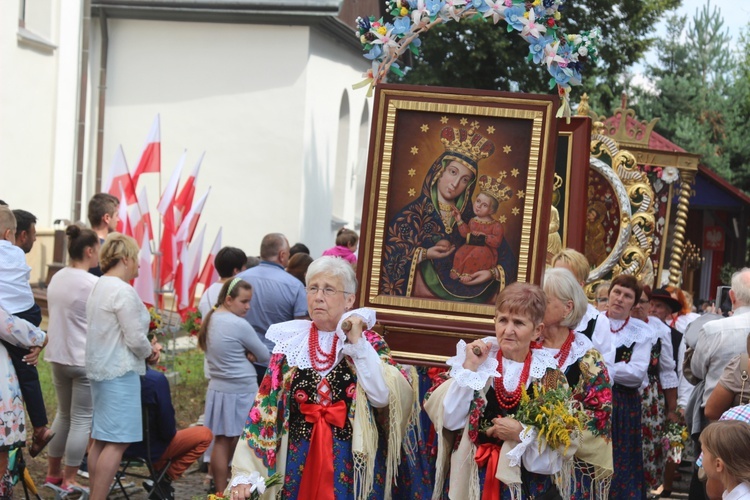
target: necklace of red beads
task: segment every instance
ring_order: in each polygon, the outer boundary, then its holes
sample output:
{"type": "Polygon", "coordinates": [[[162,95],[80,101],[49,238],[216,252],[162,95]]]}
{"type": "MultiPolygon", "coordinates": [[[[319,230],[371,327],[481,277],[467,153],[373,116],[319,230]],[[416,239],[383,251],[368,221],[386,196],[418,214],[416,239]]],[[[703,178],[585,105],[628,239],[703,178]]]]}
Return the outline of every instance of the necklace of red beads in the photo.
{"type": "Polygon", "coordinates": [[[559,352],[553,356],[558,360],[557,368],[562,368],[569,355],[572,345],[575,339],[575,334],[572,329],[569,329],[569,333],[565,341],[560,348],[559,352]]]}
{"type": "MultiPolygon", "coordinates": [[[[630,317],[629,315],[624,322],[620,327],[616,329],[612,329],[611,323],[610,325],[610,329],[611,333],[618,333],[624,329],[627,325],[629,323],[630,317]]],[[[608,313],[605,313],[607,316],[609,319],[608,313]]]]}
{"type": "Polygon", "coordinates": [[[312,322],[310,329],[308,345],[308,351],[312,367],[319,372],[323,372],[331,368],[336,361],[337,353],[337,345],[340,338],[335,334],[331,351],[332,352],[328,353],[321,349],[319,342],[319,334],[317,326],[312,322]]]}
{"type": "Polygon", "coordinates": [[[497,371],[500,373],[501,377],[496,377],[494,381],[494,386],[499,405],[506,410],[516,407],[520,401],[522,394],[525,389],[529,376],[532,357],[531,349],[526,356],[518,385],[515,390],[509,393],[504,387],[502,378],[503,372],[503,362],[502,349],[497,352],[498,367],[497,371]]]}

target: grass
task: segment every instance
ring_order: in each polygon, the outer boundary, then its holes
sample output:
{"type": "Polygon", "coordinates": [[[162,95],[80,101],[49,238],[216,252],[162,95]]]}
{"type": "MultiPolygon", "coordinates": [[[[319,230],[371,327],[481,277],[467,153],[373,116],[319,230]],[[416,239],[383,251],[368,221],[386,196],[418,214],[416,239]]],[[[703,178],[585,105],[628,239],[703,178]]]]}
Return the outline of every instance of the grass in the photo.
{"type": "MultiPolygon", "coordinates": [[[[204,376],[203,364],[204,360],[204,353],[195,347],[173,355],[168,353],[164,353],[159,367],[163,369],[167,367],[178,374],[177,379],[171,386],[172,401],[175,411],[178,428],[184,428],[197,421],[198,417],[203,413],[207,381],[204,376]]],[[[51,365],[43,359],[44,350],[37,367],[50,426],[54,420],[57,407],[57,399],[52,377],[51,365]]],[[[31,459],[25,451],[28,468],[36,484],[39,488],[44,482],[47,470],[46,449],[35,459],[31,459]]],[[[29,431],[28,436],[29,442],[31,438],[30,420],[27,413],[26,420],[29,431]]],[[[15,489],[19,499],[22,495],[18,485],[15,489]]],[[[40,490],[40,494],[45,495],[50,490],[40,490]]]]}

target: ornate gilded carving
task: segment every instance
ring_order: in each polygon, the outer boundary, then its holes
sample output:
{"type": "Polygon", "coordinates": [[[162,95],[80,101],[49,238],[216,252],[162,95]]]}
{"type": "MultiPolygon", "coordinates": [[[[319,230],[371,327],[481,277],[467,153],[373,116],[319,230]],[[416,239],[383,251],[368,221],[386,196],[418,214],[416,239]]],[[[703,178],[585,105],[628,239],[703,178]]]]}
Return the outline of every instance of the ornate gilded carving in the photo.
{"type": "Polygon", "coordinates": [[[680,286],[682,275],[682,261],[685,250],[685,237],[688,213],[689,200],[691,192],[691,186],[695,178],[695,172],[691,171],[680,171],[680,180],[681,182],[676,214],[673,246],[669,266],[669,284],[673,286],[680,286]]]}

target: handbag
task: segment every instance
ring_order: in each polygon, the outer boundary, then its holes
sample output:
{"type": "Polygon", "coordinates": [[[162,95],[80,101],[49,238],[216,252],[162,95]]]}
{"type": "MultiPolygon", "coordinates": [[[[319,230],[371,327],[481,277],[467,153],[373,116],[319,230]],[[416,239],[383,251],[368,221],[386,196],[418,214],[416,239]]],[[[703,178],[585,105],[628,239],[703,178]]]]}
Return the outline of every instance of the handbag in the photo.
{"type": "Polygon", "coordinates": [[[691,364],[692,358],[695,351],[693,347],[687,346],[684,354],[683,365],[683,375],[688,382],[693,385],[697,385],[701,380],[692,373],[691,364]]]}
{"type": "Polygon", "coordinates": [[[739,395],[739,399],[735,398],[734,402],[734,406],[738,406],[744,404],[744,397],[746,385],[749,376],[748,371],[748,363],[749,361],[747,351],[741,355],[739,367],[740,371],[741,389],[739,395]]]}

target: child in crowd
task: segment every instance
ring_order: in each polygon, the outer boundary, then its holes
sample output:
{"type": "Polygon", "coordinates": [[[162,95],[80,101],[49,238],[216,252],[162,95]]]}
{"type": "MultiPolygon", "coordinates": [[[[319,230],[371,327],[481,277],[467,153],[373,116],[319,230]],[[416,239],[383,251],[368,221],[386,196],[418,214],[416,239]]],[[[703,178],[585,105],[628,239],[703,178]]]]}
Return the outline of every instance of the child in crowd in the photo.
{"type": "MultiPolygon", "coordinates": [[[[31,268],[27,265],[24,250],[15,245],[16,221],[14,214],[7,206],[0,206],[0,277],[0,305],[13,315],[27,321],[37,327],[42,323],[41,310],[36,303],[29,283],[31,268]]],[[[25,347],[19,347],[6,341],[2,341],[9,354],[14,366],[25,403],[34,429],[31,446],[29,452],[35,458],[54,436],[51,430],[46,427],[48,422],[36,364],[41,347],[35,347],[30,350],[25,347]]]]}
{"type": "Polygon", "coordinates": [[[342,228],[337,232],[336,242],[336,246],[323,252],[323,256],[333,256],[343,258],[353,265],[357,263],[357,257],[355,253],[357,250],[359,237],[355,231],[347,228],[342,228]]]}
{"type": "Polygon", "coordinates": [[[746,500],[750,499],[750,440],[750,424],[741,421],[731,420],[723,420],[709,425],[702,432],[700,438],[703,453],[702,465],[708,479],[706,487],[709,499],[740,500],[746,500]]]}
{"type": "Polygon", "coordinates": [[[457,279],[463,283],[471,281],[473,274],[478,271],[492,269],[497,265],[498,257],[497,249],[502,242],[504,233],[503,225],[492,217],[498,211],[500,202],[507,201],[511,196],[510,188],[488,176],[482,175],[479,180],[480,191],[474,202],[474,216],[467,225],[462,219],[461,214],[456,206],[452,208],[461,236],[468,241],[455,252],[453,268],[450,273],[451,278],[457,279]]]}

